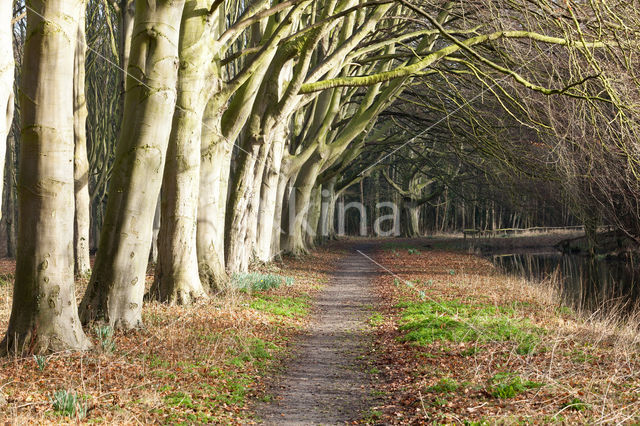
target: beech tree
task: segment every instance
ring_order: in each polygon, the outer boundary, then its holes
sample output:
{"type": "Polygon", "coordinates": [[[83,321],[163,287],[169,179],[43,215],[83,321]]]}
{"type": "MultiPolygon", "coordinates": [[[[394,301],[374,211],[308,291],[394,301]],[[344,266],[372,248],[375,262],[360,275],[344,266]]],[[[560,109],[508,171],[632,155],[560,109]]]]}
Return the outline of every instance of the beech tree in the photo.
{"type": "Polygon", "coordinates": [[[80,305],[80,313],[83,323],[97,320],[106,322],[115,327],[126,329],[138,327],[142,324],[142,306],[155,207],[160,189],[171,125],[171,118],[175,108],[180,24],[185,0],[163,0],[150,4],[144,0],[137,0],[135,7],[135,21],[131,42],[131,56],[129,60],[123,119],[110,186],[105,218],[99,243],[98,252],[89,285],[80,305]]]}
{"type": "Polygon", "coordinates": [[[80,13],[84,13],[84,2],[76,0],[55,0],[44,2],[28,2],[27,25],[20,101],[22,122],[21,129],[22,135],[19,168],[19,210],[22,214],[19,221],[17,259],[12,309],[7,334],[0,346],[2,353],[40,353],[52,350],[84,350],[90,346],[79,321],[74,287],[74,246],[73,242],[74,206],[74,58],[80,13]]]}
{"type": "MultiPolygon", "coordinates": [[[[0,160],[4,161],[6,154],[6,142],[12,125],[14,109],[14,61],[13,52],[14,48],[13,35],[13,10],[11,1],[4,1],[0,6],[0,49],[5,53],[0,60],[0,110],[4,115],[0,120],[0,160]]],[[[0,167],[0,178],[2,178],[4,173],[4,167],[0,167]]],[[[0,197],[2,194],[2,189],[0,189],[0,197]]]]}

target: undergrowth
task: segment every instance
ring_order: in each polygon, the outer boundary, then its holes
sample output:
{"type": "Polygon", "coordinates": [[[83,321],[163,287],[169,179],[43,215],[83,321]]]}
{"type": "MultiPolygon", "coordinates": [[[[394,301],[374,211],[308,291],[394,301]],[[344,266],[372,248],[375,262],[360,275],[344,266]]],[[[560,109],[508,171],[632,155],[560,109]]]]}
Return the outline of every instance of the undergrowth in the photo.
{"type": "Polygon", "coordinates": [[[232,276],[231,283],[232,288],[244,291],[265,291],[271,289],[278,288],[283,284],[287,286],[291,286],[295,283],[292,277],[276,275],[277,274],[267,274],[255,272],[250,273],[237,273],[232,276]]]}

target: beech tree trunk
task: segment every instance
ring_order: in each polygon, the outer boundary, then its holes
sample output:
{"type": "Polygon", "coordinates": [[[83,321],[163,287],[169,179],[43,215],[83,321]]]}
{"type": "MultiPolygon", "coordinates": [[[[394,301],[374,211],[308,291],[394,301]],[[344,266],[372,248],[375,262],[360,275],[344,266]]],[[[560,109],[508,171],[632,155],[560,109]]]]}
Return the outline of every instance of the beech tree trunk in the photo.
{"type": "Polygon", "coordinates": [[[120,0],[119,4],[121,16],[120,35],[120,63],[122,70],[122,91],[124,92],[126,88],[127,76],[131,47],[132,36],[134,27],[135,7],[135,0],[120,0]]]}
{"type": "Polygon", "coordinates": [[[266,168],[271,166],[268,163],[268,156],[271,151],[271,146],[263,146],[260,149],[257,163],[254,169],[254,175],[253,184],[251,190],[249,208],[247,214],[247,228],[245,238],[244,249],[246,254],[243,259],[241,269],[244,270],[248,269],[248,264],[256,255],[257,240],[260,209],[261,204],[262,184],[266,168]]]}
{"type": "Polygon", "coordinates": [[[19,198],[20,224],[12,310],[7,333],[0,347],[0,352],[22,354],[66,350],[84,350],[92,346],[82,329],[78,316],[75,296],[73,234],[74,212],[74,103],[73,88],[74,60],[79,14],[84,12],[84,3],[72,0],[51,0],[44,2],[33,2],[27,12],[27,37],[25,43],[21,95],[22,137],[20,155],[19,198]]]}
{"type": "Polygon", "coordinates": [[[404,236],[409,237],[415,237],[420,236],[419,223],[419,206],[417,206],[415,202],[411,201],[404,201],[405,219],[405,229],[404,236]]]}
{"type": "Polygon", "coordinates": [[[321,206],[322,198],[321,193],[322,187],[319,184],[312,189],[306,220],[308,224],[310,232],[305,233],[305,247],[308,249],[312,249],[320,238],[322,230],[320,225],[321,211],[321,206]]]}
{"type": "MultiPolygon", "coordinates": [[[[13,31],[12,21],[13,5],[12,1],[4,0],[0,5],[0,51],[5,52],[0,58],[0,110],[4,116],[0,116],[0,161],[3,165],[0,168],[0,182],[4,181],[4,166],[6,154],[7,139],[12,125],[14,110],[14,94],[13,90],[14,78],[13,31]]],[[[2,187],[0,184],[0,201],[2,198],[2,187]]],[[[0,218],[2,214],[0,211],[0,218]]]]}
{"type": "Polygon", "coordinates": [[[330,240],[336,238],[335,223],[335,208],[337,196],[335,189],[337,178],[334,177],[323,186],[322,194],[322,203],[320,223],[320,235],[323,240],[330,240]]]}
{"type": "Polygon", "coordinates": [[[230,166],[232,150],[232,144],[228,142],[222,134],[221,125],[222,108],[215,101],[210,101],[205,110],[202,129],[201,148],[200,183],[198,206],[198,219],[196,240],[199,272],[201,281],[204,286],[212,291],[221,291],[227,278],[224,263],[224,228],[230,166]]]}
{"type": "Polygon", "coordinates": [[[84,276],[90,273],[91,267],[90,262],[89,239],[91,219],[90,214],[89,177],[89,164],[87,156],[86,123],[88,113],[85,94],[85,67],[86,47],[85,24],[85,15],[83,12],[79,17],[76,43],[73,87],[74,91],[74,145],[75,149],[74,157],[75,207],[74,230],[75,272],[76,276],[84,276]]]}
{"type": "Polygon", "coordinates": [[[227,271],[232,273],[244,271],[246,253],[245,240],[249,219],[248,214],[249,205],[252,198],[252,191],[255,167],[260,148],[260,143],[266,143],[256,140],[242,146],[244,150],[239,153],[238,160],[238,166],[234,175],[232,190],[227,206],[225,233],[225,264],[227,271]]]}
{"type": "Polygon", "coordinates": [[[311,197],[313,188],[321,169],[322,162],[318,155],[314,154],[305,164],[301,169],[295,182],[295,188],[291,191],[295,192],[295,206],[291,212],[284,212],[284,214],[291,214],[294,218],[292,226],[284,231],[289,233],[285,238],[285,244],[283,249],[295,255],[303,254],[307,252],[305,245],[305,234],[311,230],[307,221],[309,208],[311,203],[311,197]]]}
{"type": "Polygon", "coordinates": [[[281,256],[281,244],[287,230],[288,222],[288,211],[286,211],[288,206],[289,196],[288,188],[290,180],[288,168],[283,161],[280,174],[278,178],[277,191],[275,201],[273,225],[273,233],[271,239],[271,250],[272,256],[281,256]]]}
{"type": "Polygon", "coordinates": [[[180,65],[178,75],[177,100],[163,178],[161,206],[161,221],[158,239],[158,258],[154,283],[151,289],[151,297],[174,304],[190,304],[196,300],[206,296],[206,290],[200,281],[196,243],[197,215],[200,172],[202,123],[204,111],[213,88],[207,72],[211,63],[208,21],[198,14],[193,14],[194,10],[210,10],[214,0],[187,0],[182,18],[180,37],[180,65]]]}
{"type": "Polygon", "coordinates": [[[267,262],[271,260],[273,256],[278,254],[271,251],[272,247],[272,241],[275,233],[279,238],[280,225],[279,220],[280,216],[276,212],[278,205],[281,209],[281,203],[277,202],[279,178],[284,151],[286,136],[285,125],[279,125],[274,132],[274,138],[264,172],[260,194],[260,206],[258,216],[258,221],[256,251],[256,256],[260,261],[267,262]],[[278,216],[278,221],[276,222],[276,216],[278,216]]]}
{"type": "Polygon", "coordinates": [[[90,282],[80,307],[81,319],[86,323],[96,320],[106,322],[117,328],[130,329],[142,326],[141,315],[155,207],[159,194],[176,99],[179,27],[185,0],[156,0],[153,8],[146,0],[137,0],[135,8],[135,20],[125,101],[122,128],[118,144],[104,222],[99,243],[99,248],[90,282]]]}
{"type": "Polygon", "coordinates": [[[152,241],[150,251],[150,261],[155,264],[157,263],[158,259],[158,236],[160,227],[161,215],[161,203],[159,198],[155,209],[153,222],[152,241]]]}

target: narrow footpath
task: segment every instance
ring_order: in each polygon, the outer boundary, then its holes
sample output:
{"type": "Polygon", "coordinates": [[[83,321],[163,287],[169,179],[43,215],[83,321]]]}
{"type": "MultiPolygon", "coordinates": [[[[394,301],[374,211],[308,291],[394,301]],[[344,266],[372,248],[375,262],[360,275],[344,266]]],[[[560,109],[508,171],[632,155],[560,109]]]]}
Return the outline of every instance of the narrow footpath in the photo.
{"type": "Polygon", "coordinates": [[[301,337],[292,360],[281,377],[277,378],[271,391],[272,402],[261,406],[257,412],[265,424],[278,425],[322,424],[342,424],[362,418],[371,405],[370,382],[364,358],[371,340],[369,327],[367,323],[375,298],[369,284],[376,273],[376,266],[356,250],[366,251],[371,245],[354,245],[349,249],[350,253],[341,260],[331,281],[320,295],[316,303],[317,309],[307,334],[301,337]]]}

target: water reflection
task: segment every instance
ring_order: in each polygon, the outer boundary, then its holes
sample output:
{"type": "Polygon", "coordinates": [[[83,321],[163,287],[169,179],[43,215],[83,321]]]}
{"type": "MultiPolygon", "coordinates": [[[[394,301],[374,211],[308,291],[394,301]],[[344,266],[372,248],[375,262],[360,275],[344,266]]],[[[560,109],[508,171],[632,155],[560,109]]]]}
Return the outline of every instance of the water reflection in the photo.
{"type": "Polygon", "coordinates": [[[605,258],[591,258],[587,256],[561,254],[555,251],[530,253],[489,255],[494,264],[506,272],[513,273],[532,279],[544,280],[550,278],[559,284],[565,302],[571,306],[591,312],[608,312],[614,309],[619,309],[623,313],[628,313],[640,303],[638,283],[640,282],[639,257],[630,255],[624,258],[609,259],[605,258]]]}

